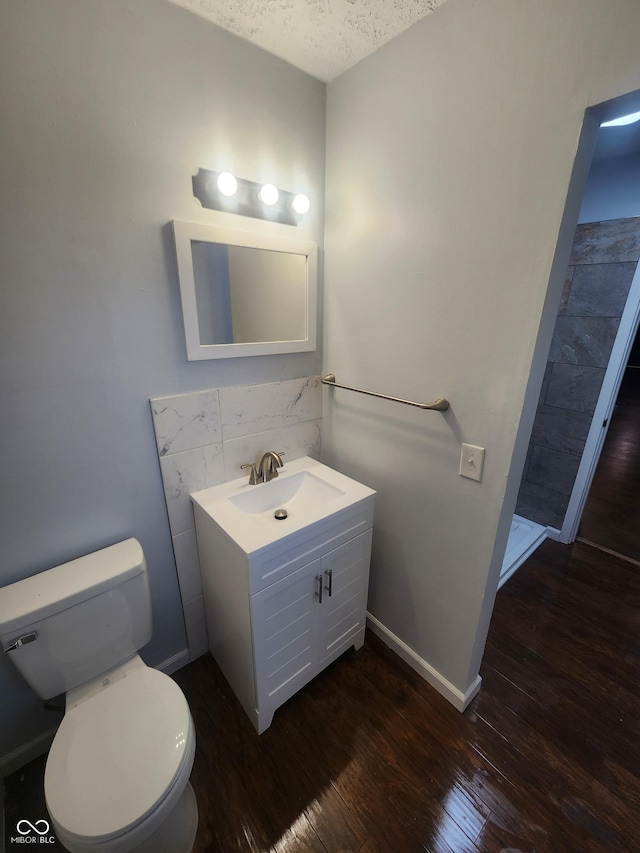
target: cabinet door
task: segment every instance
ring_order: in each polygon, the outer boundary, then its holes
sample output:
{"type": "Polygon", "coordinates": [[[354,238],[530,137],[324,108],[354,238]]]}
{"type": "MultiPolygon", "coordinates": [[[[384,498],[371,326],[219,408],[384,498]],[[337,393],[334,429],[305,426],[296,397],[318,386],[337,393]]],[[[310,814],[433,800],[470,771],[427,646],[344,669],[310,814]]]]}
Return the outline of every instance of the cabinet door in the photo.
{"type": "Polygon", "coordinates": [[[321,607],[317,594],[320,584],[315,578],[321,575],[321,560],[316,560],[251,597],[253,642],[257,703],[260,716],[271,712],[294,694],[316,674],[318,621],[321,607]]]}
{"type": "Polygon", "coordinates": [[[318,671],[351,644],[358,633],[364,630],[365,625],[372,533],[371,529],[324,556],[321,561],[324,588],[318,649],[318,671]]]}

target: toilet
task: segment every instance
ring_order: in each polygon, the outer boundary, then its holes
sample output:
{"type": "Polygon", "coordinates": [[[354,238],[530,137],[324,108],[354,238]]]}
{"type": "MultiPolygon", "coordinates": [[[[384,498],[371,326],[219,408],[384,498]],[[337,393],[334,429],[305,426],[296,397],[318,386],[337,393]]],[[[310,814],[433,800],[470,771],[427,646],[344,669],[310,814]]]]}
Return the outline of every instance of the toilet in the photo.
{"type": "Polygon", "coordinates": [[[132,538],[0,589],[0,643],[10,659],[39,696],[46,699],[65,693],[65,713],[48,754],[44,780],[45,800],[53,828],[61,843],[72,853],[189,853],[193,847],[198,821],[196,798],[189,782],[195,751],[195,730],[186,698],[172,678],[146,665],[137,653],[152,636],[151,602],[145,558],[140,544],[132,538]]]}

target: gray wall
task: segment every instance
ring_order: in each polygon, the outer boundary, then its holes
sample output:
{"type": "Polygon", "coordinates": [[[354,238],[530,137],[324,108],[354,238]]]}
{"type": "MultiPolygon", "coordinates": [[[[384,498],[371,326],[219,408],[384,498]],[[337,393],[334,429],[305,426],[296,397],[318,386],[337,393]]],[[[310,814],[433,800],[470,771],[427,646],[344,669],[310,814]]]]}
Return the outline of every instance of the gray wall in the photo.
{"type": "MultiPolygon", "coordinates": [[[[185,631],[148,398],[203,389],[272,381],[320,373],[320,353],[193,363],[186,361],[170,222],[174,218],[278,233],[323,242],[325,85],[164,0],[23,0],[0,3],[0,270],[1,292],[0,319],[0,586],[132,535],[141,540],[149,565],[156,634],[143,656],[153,665],[169,660],[186,648],[185,631]],[[297,229],[203,210],[192,196],[191,177],[200,167],[236,171],[241,177],[307,193],[314,207],[297,229]]],[[[0,757],[11,752],[58,722],[45,712],[6,659],[0,658],[0,757]]]]}
{"type": "Polygon", "coordinates": [[[516,513],[530,520],[559,530],[562,526],[602,384],[640,253],[640,218],[632,218],[578,225],[549,355],[546,373],[535,419],[524,473],[517,500],[516,513]]]}
{"type": "Polygon", "coordinates": [[[327,191],[324,366],[345,383],[419,400],[445,394],[453,405],[446,415],[412,410],[335,390],[323,411],[323,454],[327,460],[378,490],[369,609],[390,634],[463,694],[473,685],[478,672],[526,449],[517,432],[531,430],[533,412],[522,415],[529,374],[538,397],[571,242],[545,307],[549,280],[585,109],[637,88],[640,80],[640,4],[635,0],[448,0],[439,9],[328,85],[327,191]],[[487,448],[482,483],[458,477],[461,441],[487,448]]]}
{"type": "MultiPolygon", "coordinates": [[[[594,162],[591,168],[579,218],[580,224],[604,220],[640,216],[640,152],[630,155],[594,162]]],[[[615,132],[615,128],[609,128],[609,133],[615,132]]]]}

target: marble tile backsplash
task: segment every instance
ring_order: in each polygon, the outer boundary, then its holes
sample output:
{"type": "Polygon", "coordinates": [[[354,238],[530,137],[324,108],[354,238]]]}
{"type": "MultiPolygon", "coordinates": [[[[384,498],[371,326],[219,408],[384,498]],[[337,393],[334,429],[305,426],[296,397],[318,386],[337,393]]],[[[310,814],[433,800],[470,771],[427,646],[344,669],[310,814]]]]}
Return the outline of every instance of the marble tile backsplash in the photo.
{"type": "Polygon", "coordinates": [[[208,650],[208,643],[193,514],[190,498],[191,492],[241,477],[240,464],[256,461],[264,451],[272,449],[285,454],[285,462],[307,455],[319,458],[321,437],[322,389],[319,375],[262,384],[209,390],[150,399],[154,428],[186,625],[190,657],[194,659],[208,650]]]}

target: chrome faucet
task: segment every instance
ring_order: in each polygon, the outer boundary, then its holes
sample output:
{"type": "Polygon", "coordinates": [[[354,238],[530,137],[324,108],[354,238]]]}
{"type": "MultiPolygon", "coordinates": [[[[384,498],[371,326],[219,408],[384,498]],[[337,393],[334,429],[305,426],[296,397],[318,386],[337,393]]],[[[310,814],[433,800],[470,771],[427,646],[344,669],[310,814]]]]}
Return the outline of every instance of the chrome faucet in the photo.
{"type": "Polygon", "coordinates": [[[273,478],[278,476],[277,468],[283,467],[282,457],[285,453],[278,453],[274,451],[266,451],[262,457],[257,469],[258,480],[261,476],[263,482],[268,482],[273,478]]]}

